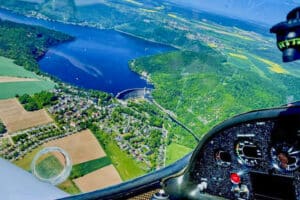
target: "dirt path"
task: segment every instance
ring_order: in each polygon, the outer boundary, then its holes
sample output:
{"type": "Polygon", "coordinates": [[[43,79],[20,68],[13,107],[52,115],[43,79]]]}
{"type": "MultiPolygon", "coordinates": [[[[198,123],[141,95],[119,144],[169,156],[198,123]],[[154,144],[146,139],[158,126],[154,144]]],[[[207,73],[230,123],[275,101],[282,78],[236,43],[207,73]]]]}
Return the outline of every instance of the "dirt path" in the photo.
{"type": "Polygon", "coordinates": [[[0,76],[0,83],[16,82],[28,82],[35,81],[39,81],[38,79],[28,78],[24,78],[12,77],[4,76],[0,76]]]}

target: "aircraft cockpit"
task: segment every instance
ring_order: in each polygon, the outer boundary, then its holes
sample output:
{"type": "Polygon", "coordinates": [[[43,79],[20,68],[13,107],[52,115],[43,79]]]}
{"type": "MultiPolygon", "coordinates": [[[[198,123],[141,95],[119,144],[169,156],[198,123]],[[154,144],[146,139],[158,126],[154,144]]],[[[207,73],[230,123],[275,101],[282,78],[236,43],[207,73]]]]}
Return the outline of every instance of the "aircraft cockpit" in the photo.
{"type": "MultiPolygon", "coordinates": [[[[255,43],[255,38],[264,45],[257,50],[267,57],[274,53],[269,46],[271,39],[261,39],[257,33],[245,31],[233,26],[226,32],[221,23],[208,24],[206,19],[187,21],[184,17],[190,16],[188,10],[182,9],[182,16],[175,15],[176,9],[167,3],[160,7],[151,1],[144,5],[139,1],[127,0],[122,3],[113,1],[100,1],[102,11],[113,5],[113,11],[125,18],[121,8],[131,6],[138,7],[143,24],[136,23],[135,8],[126,14],[132,14],[128,21],[121,19],[112,27],[112,19],[100,18],[106,23],[98,24],[93,23],[94,18],[87,15],[85,10],[96,11],[99,1],[73,1],[72,6],[78,3],[78,8],[65,11],[82,13],[78,16],[80,26],[76,25],[74,16],[69,18],[64,14],[60,22],[68,19],[66,27],[59,23],[50,26],[52,20],[34,21],[34,25],[43,25],[56,31],[46,36],[46,29],[41,28],[39,35],[34,32],[25,34],[29,38],[35,37],[44,39],[54,47],[42,56],[41,49],[29,45],[30,53],[38,54],[39,65],[44,66],[51,58],[54,63],[73,67],[54,75],[58,80],[47,74],[42,75],[42,79],[36,75],[29,77],[14,77],[10,82],[22,82],[47,81],[51,77],[64,87],[54,86],[55,95],[48,98],[48,93],[21,96],[17,95],[4,103],[10,103],[19,109],[37,107],[45,111],[39,118],[51,115],[46,124],[13,130],[7,120],[7,116],[0,114],[7,129],[3,136],[0,133],[0,153],[6,153],[5,158],[24,167],[30,174],[0,158],[0,192],[8,199],[44,199],[79,200],[109,199],[156,200],[179,200],[183,199],[200,200],[228,199],[237,200],[300,200],[300,102],[289,101],[286,105],[270,108],[258,109],[231,117],[203,134],[195,132],[197,124],[180,117],[178,113],[183,112],[203,125],[212,125],[220,111],[217,106],[209,107],[199,99],[193,99],[193,103],[203,103],[201,110],[207,109],[210,117],[197,116],[197,108],[192,105],[186,106],[184,97],[199,94],[192,90],[195,85],[208,95],[207,102],[219,98],[220,106],[228,105],[228,117],[235,113],[231,100],[240,95],[249,98],[248,90],[267,99],[276,94],[271,92],[265,94],[259,86],[260,80],[267,81],[266,88],[274,88],[275,83],[282,83],[280,87],[281,91],[288,90],[291,83],[287,80],[291,74],[298,73],[297,69],[289,71],[272,61],[254,54],[247,45],[255,43]],[[116,59],[109,67],[123,65],[140,74],[133,84],[146,84],[147,88],[126,89],[121,92],[109,94],[74,89],[59,82],[70,72],[65,81],[90,87],[99,79],[103,79],[107,71],[100,67],[98,57],[105,61],[111,54],[106,54],[112,50],[126,56],[116,59]],[[175,36],[172,41],[152,39],[147,32],[149,24],[155,24],[155,34],[163,34],[165,30],[171,31],[168,37],[175,36]],[[163,92],[169,89],[172,97],[181,96],[175,104],[168,99],[155,100],[164,97],[163,92]],[[97,37],[88,37],[80,31],[83,26],[91,34],[96,34],[96,28],[102,30],[97,37]],[[172,30],[182,31],[189,42],[185,43],[174,34],[172,30]],[[179,157],[181,149],[185,156],[169,165],[167,157],[179,157]],[[167,83],[174,79],[182,91],[171,88],[167,83]],[[202,34],[191,34],[194,27],[206,32],[205,38],[202,34]],[[138,52],[131,56],[132,52],[122,47],[130,44],[138,52]],[[149,36],[141,45],[131,36],[141,38],[149,36]],[[255,73],[252,79],[242,82],[246,74],[255,73]],[[260,78],[256,83],[255,90],[250,85],[256,76],[260,78]],[[30,161],[22,161],[28,152],[32,153],[30,161]],[[155,20],[163,16],[168,18],[157,25],[155,20]],[[89,42],[96,44],[90,49],[82,47],[89,42]],[[236,47],[226,47],[228,41],[236,42],[236,47]],[[136,27],[140,28],[142,35],[133,35],[136,27]],[[239,80],[243,87],[237,85],[231,86],[233,80],[239,80]],[[180,142],[190,147],[195,143],[196,148],[189,148],[178,145],[180,142]],[[1,175],[9,184],[2,187],[1,175]],[[112,40],[100,38],[106,34],[112,36],[112,40]],[[162,106],[176,107],[176,113],[162,106]],[[189,133],[183,136],[176,133],[183,130],[189,133]],[[95,189],[99,182],[103,182],[102,189],[95,189]],[[63,46],[58,45],[60,39],[67,41],[63,46]],[[216,93],[217,89],[227,94],[222,96],[216,93]],[[124,101],[138,97],[141,101],[124,101]],[[85,77],[79,75],[80,71],[89,74],[85,77]],[[88,159],[82,152],[91,152],[88,159]],[[81,49],[80,53],[73,51],[74,47],[81,49]],[[188,65],[187,69],[181,69],[180,65],[188,65]],[[192,94],[185,94],[187,89],[191,89],[192,94]],[[223,41],[219,41],[218,35],[223,35],[223,41]],[[3,141],[12,143],[3,147],[3,141]],[[105,54],[100,56],[91,49],[105,54]],[[230,96],[226,91],[233,91],[234,95],[230,96]],[[68,36],[58,32],[68,33],[75,36],[68,36]],[[87,54],[93,55],[90,60],[86,58],[87,54]],[[134,56],[144,56],[136,61],[134,56]],[[72,187],[74,194],[67,194],[72,187]],[[169,46],[158,46],[169,43],[174,42],[169,46]],[[110,48],[103,50],[104,43],[110,48]],[[246,71],[245,63],[251,66],[246,71]],[[64,183],[59,189],[54,186],[64,183]],[[272,86],[272,78],[277,79],[272,86]],[[91,62],[95,59],[96,67],[91,62]],[[101,173],[101,180],[96,178],[101,173]],[[111,171],[100,171],[105,168],[111,171]],[[19,182],[17,177],[25,181],[19,182]],[[154,92],[159,89],[161,94],[154,92]],[[113,179],[112,184],[106,184],[113,179]],[[242,52],[243,47],[248,51],[242,52]],[[159,43],[152,44],[153,40],[159,43]],[[174,141],[177,145],[171,146],[174,141]],[[71,140],[76,136],[77,140],[71,140]]],[[[300,6],[288,13],[286,21],[277,24],[270,29],[271,33],[276,35],[278,49],[282,52],[282,62],[291,62],[300,59],[300,6]]],[[[47,19],[49,1],[25,1],[27,15],[47,19]],[[45,9],[42,14],[32,8],[45,9]]],[[[118,84],[111,80],[113,76],[100,83],[122,88],[124,83],[118,84]]],[[[5,31],[14,26],[11,22],[5,22],[5,31]]],[[[23,115],[36,114],[40,111],[23,111],[23,115]]],[[[0,23],[2,14],[10,19],[6,10],[0,10],[0,23]]],[[[0,64],[0,85],[9,78],[2,77],[0,64]]],[[[51,16],[61,12],[57,6],[51,16]]],[[[29,17],[20,22],[25,24],[32,19],[29,17]]],[[[115,76],[128,74],[113,72],[115,76]]],[[[0,111],[7,108],[0,103],[0,111]]],[[[3,42],[3,48],[11,48],[3,42]]],[[[52,1],[50,7],[55,5],[56,1],[52,1]]],[[[293,80],[297,80],[300,76],[296,75],[293,80]]],[[[31,26],[30,31],[37,31],[31,26]]],[[[9,8],[12,4],[4,4],[9,8]]],[[[18,123],[22,125],[22,119],[18,123]]]]}

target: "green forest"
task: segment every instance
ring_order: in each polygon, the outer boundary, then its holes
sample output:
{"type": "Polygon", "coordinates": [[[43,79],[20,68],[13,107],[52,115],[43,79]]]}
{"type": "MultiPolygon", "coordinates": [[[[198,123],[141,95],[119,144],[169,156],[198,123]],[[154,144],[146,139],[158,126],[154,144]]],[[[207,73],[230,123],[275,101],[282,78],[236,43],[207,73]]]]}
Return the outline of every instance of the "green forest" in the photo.
{"type": "Polygon", "coordinates": [[[41,27],[35,26],[30,26],[16,23],[8,21],[4,21],[0,19],[0,56],[6,57],[12,59],[14,59],[16,64],[22,66],[26,69],[32,71],[39,72],[38,64],[37,63],[37,59],[44,55],[50,46],[56,45],[62,42],[72,40],[73,38],[65,34],[58,32],[49,30],[41,27]]]}
{"type": "Polygon", "coordinates": [[[21,104],[23,104],[24,108],[28,111],[33,111],[41,109],[46,106],[51,105],[52,105],[57,101],[57,97],[51,92],[45,91],[41,91],[43,92],[37,93],[31,96],[27,94],[25,94],[21,96],[18,98],[21,104]]]}
{"type": "Polygon", "coordinates": [[[6,128],[4,124],[0,121],[0,134],[2,134],[6,132],[6,128]]]}
{"type": "MultiPolygon", "coordinates": [[[[211,128],[222,121],[235,115],[255,109],[270,107],[279,106],[285,103],[288,96],[292,94],[294,98],[299,99],[300,93],[297,89],[300,85],[300,81],[297,77],[286,74],[279,74],[270,72],[265,74],[265,78],[261,78],[256,71],[252,71],[246,68],[237,70],[228,61],[226,57],[216,52],[210,51],[204,51],[200,53],[187,51],[178,51],[165,54],[142,58],[130,62],[131,69],[139,73],[146,72],[150,74],[150,78],[156,87],[153,93],[154,98],[165,108],[174,111],[178,118],[194,131],[199,136],[204,134],[211,128]]],[[[264,67],[261,63],[259,67],[264,67]]]]}

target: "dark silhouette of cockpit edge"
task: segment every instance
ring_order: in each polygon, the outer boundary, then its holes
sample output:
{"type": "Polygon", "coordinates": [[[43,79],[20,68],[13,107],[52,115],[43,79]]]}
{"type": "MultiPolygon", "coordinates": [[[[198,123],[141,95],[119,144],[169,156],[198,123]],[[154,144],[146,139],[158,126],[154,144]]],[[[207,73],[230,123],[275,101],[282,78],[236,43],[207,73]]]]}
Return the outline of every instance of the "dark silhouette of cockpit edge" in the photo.
{"type": "Polygon", "coordinates": [[[282,56],[283,62],[291,62],[300,59],[300,7],[297,7],[288,13],[286,20],[286,21],[278,23],[270,29],[270,33],[275,33],[277,37],[277,46],[282,53],[282,56]]]}

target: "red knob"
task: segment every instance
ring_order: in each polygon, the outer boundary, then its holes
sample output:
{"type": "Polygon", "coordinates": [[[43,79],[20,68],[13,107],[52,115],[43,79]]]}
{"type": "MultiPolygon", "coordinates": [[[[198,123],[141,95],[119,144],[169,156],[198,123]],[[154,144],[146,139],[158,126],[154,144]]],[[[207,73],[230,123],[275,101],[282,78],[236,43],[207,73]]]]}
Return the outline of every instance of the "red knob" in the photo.
{"type": "Polygon", "coordinates": [[[237,173],[231,173],[230,178],[232,183],[234,184],[238,184],[242,181],[241,180],[240,174],[239,176],[237,173]]]}

